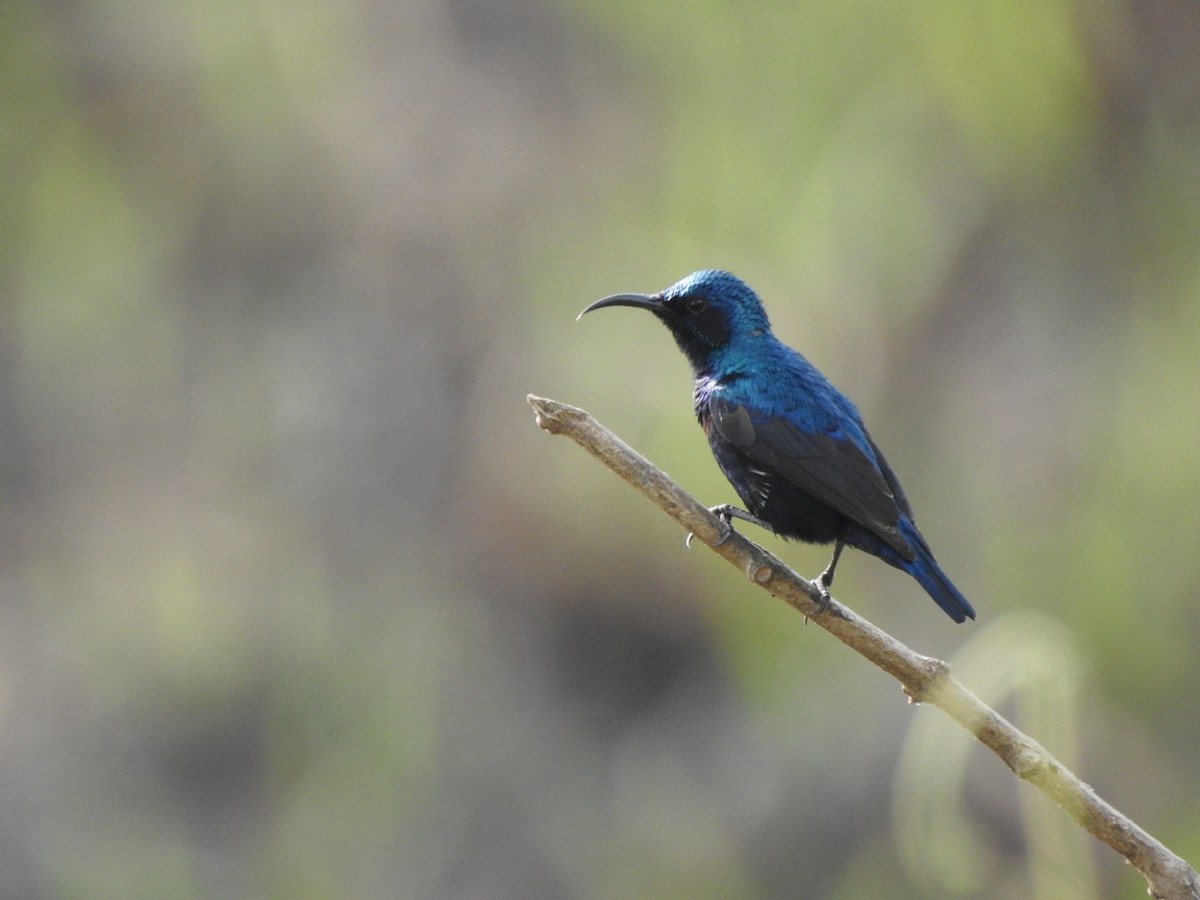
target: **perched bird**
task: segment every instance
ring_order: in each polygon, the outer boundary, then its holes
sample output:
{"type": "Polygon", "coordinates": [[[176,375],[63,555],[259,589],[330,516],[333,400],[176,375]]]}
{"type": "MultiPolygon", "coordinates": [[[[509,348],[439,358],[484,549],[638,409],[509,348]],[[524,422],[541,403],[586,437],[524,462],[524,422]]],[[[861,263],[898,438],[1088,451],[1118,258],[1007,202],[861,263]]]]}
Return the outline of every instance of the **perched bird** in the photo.
{"type": "Polygon", "coordinates": [[[854,546],[910,574],[956,623],[976,616],[972,607],[941,570],[914,520],[912,510],[898,480],[864,427],[858,409],[801,354],[780,342],[773,334],[759,298],[750,287],[729,272],[702,269],[657,294],[617,294],[594,302],[579,314],[617,305],[651,310],[668,328],[694,371],[694,408],[717,462],[749,512],[727,505],[712,508],[729,525],[731,517],[750,521],[783,537],[818,544],[834,543],[833,559],[815,581],[826,602],[843,545],[854,546]]]}

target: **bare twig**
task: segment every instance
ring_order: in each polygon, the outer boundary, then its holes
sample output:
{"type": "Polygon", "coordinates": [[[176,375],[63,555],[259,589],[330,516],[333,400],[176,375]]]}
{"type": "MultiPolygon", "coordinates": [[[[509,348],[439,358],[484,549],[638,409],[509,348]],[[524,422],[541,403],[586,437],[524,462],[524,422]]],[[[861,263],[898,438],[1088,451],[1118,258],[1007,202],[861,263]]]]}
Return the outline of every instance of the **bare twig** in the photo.
{"type": "Polygon", "coordinates": [[[615,472],[720,556],[741,570],[750,580],[800,611],[822,628],[899,681],[910,700],[938,706],[995,753],[1015,774],[1039,788],[1069,813],[1082,826],[1118,852],[1145,876],[1151,896],[1164,900],[1200,900],[1200,876],[1186,862],[1105,801],[1042,747],[981,701],[951,675],[947,663],[919,654],[834,600],[818,617],[820,597],[816,587],[757,545],[735,532],[726,542],[713,546],[725,533],[724,525],[704,506],[585,411],[556,401],[531,395],[526,398],[537,414],[537,424],[548,432],[568,436],[615,472]]]}

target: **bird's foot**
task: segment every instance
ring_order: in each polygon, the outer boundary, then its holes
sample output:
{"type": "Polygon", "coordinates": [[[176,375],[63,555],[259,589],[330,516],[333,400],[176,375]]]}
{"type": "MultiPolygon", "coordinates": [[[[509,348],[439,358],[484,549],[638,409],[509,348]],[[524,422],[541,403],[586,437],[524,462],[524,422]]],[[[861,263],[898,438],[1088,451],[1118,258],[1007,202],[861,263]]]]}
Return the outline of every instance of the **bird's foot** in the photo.
{"type": "MultiPolygon", "coordinates": [[[[817,590],[820,596],[817,611],[813,614],[812,618],[816,618],[826,611],[832,599],[829,589],[832,578],[827,578],[827,572],[822,572],[813,583],[817,590]]],[[[806,621],[810,617],[806,616],[806,621]]]]}
{"type": "Polygon", "coordinates": [[[829,590],[832,584],[837,564],[844,546],[844,542],[840,539],[836,542],[833,554],[829,564],[817,577],[813,582],[820,596],[817,611],[813,617],[821,615],[828,607],[832,599],[829,590]]]}
{"type": "MultiPolygon", "coordinates": [[[[758,520],[741,510],[728,504],[723,504],[709,508],[709,512],[718,518],[724,524],[724,530],[721,537],[709,546],[716,547],[723,545],[735,533],[731,523],[732,518],[741,518],[761,524],[761,520],[758,520]]],[[[685,545],[690,549],[692,540],[695,536],[694,532],[689,532],[685,540],[685,545]]]]}
{"type": "Polygon", "coordinates": [[[718,518],[724,524],[724,530],[721,538],[711,546],[719,546],[727,542],[734,532],[732,525],[732,518],[734,518],[734,512],[741,512],[727,503],[709,508],[709,512],[718,518]]]}

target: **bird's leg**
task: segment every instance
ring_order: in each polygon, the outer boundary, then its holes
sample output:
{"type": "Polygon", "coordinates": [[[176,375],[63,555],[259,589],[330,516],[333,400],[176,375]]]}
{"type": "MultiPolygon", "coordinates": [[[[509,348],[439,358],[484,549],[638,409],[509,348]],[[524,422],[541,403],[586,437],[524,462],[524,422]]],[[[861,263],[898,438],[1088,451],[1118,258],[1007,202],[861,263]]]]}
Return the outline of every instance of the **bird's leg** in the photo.
{"type": "MultiPolygon", "coordinates": [[[[726,526],[724,535],[711,546],[719,546],[725,543],[734,532],[731,523],[732,519],[736,518],[756,525],[768,531],[773,531],[772,526],[765,521],[745,511],[730,504],[722,504],[709,508],[709,512],[718,517],[726,526]]],[[[694,534],[690,532],[685,542],[689,548],[694,534]]]]}
{"type": "Polygon", "coordinates": [[[831,600],[829,589],[832,584],[837,563],[844,547],[844,542],[840,538],[836,540],[833,555],[827,567],[817,577],[814,582],[821,597],[818,610],[816,615],[823,613],[828,606],[831,600]]]}
{"type": "Polygon", "coordinates": [[[839,537],[836,541],[832,558],[825,570],[820,573],[817,580],[827,589],[832,585],[833,580],[837,563],[844,547],[844,542],[839,537]]]}
{"type": "Polygon", "coordinates": [[[723,520],[727,525],[731,526],[731,521],[735,518],[755,525],[765,530],[775,532],[770,524],[746,511],[729,504],[722,504],[710,508],[710,512],[723,520]]]}

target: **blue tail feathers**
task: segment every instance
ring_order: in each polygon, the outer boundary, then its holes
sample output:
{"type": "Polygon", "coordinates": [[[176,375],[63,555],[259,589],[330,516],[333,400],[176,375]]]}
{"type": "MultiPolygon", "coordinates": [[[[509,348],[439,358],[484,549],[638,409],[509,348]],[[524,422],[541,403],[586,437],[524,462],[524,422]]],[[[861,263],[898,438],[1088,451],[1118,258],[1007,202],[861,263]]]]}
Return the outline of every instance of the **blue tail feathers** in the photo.
{"type": "Polygon", "coordinates": [[[926,591],[942,610],[958,623],[963,623],[967,617],[973,619],[977,616],[972,606],[942,571],[916,525],[905,516],[897,525],[916,555],[911,561],[902,557],[875,536],[857,529],[852,530],[847,537],[847,542],[876,556],[893,566],[911,575],[926,591]]]}
{"type": "Polygon", "coordinates": [[[915,561],[906,564],[902,567],[924,588],[938,605],[956,622],[961,623],[967,618],[975,619],[976,614],[971,605],[942,571],[934,559],[925,550],[915,561]]]}

